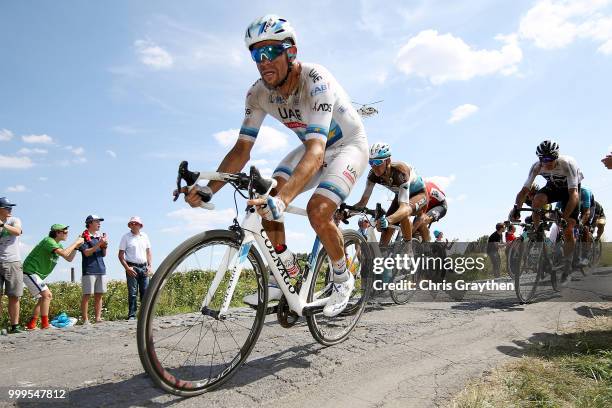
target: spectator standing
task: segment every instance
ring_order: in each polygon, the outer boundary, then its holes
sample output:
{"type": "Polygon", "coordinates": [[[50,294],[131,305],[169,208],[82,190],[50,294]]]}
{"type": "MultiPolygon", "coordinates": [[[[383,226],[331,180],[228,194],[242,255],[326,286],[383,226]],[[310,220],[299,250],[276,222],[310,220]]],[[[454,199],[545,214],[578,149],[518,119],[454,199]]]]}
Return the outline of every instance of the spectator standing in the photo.
{"type": "Polygon", "coordinates": [[[19,237],[22,233],[21,223],[20,219],[11,215],[12,209],[16,204],[11,203],[4,197],[0,197],[0,316],[2,312],[2,296],[6,286],[6,293],[8,297],[9,333],[18,333],[22,332],[19,322],[20,298],[23,294],[23,275],[21,259],[19,247],[19,237]]]}
{"type": "Polygon", "coordinates": [[[491,234],[488,240],[487,249],[487,253],[492,262],[493,270],[493,274],[495,278],[501,277],[500,276],[501,260],[499,252],[499,248],[503,245],[503,234],[505,227],[503,223],[497,223],[496,226],[496,231],[491,234]]]}
{"type": "Polygon", "coordinates": [[[118,256],[121,263],[125,269],[128,288],[128,320],[136,320],[137,302],[136,296],[138,291],[141,303],[147,288],[149,279],[152,274],[152,262],[151,245],[148,236],[141,231],[143,224],[140,217],[136,216],[129,219],[128,226],[131,230],[121,238],[118,256]]]}
{"type": "Polygon", "coordinates": [[[97,323],[102,321],[101,313],[102,313],[103,296],[107,290],[106,269],[104,261],[108,244],[106,234],[100,234],[101,223],[104,219],[96,215],[88,215],[85,221],[86,229],[83,233],[84,243],[78,248],[82,255],[82,290],[81,309],[83,325],[89,325],[88,313],[89,299],[93,293],[94,297],[95,321],[97,323]]]}
{"type": "Polygon", "coordinates": [[[368,237],[368,228],[370,227],[370,223],[367,217],[363,217],[359,219],[358,224],[359,233],[367,239],[368,237]]]}
{"type": "Polygon", "coordinates": [[[508,230],[505,234],[505,240],[507,244],[508,244],[515,240],[516,238],[515,234],[516,230],[516,228],[515,226],[511,224],[508,228],[508,230]]]}
{"type": "Polygon", "coordinates": [[[54,224],[51,227],[48,237],[44,238],[30,253],[26,258],[23,264],[24,283],[32,296],[38,300],[33,312],[32,318],[27,325],[27,329],[32,330],[36,328],[39,316],[41,317],[41,329],[47,329],[51,326],[48,318],[49,308],[52,297],[51,291],[44,281],[54,269],[60,256],[70,262],[74,259],[77,250],[85,240],[80,236],[69,246],[65,250],[60,242],[66,240],[68,235],[68,226],[61,224],[54,224]]]}

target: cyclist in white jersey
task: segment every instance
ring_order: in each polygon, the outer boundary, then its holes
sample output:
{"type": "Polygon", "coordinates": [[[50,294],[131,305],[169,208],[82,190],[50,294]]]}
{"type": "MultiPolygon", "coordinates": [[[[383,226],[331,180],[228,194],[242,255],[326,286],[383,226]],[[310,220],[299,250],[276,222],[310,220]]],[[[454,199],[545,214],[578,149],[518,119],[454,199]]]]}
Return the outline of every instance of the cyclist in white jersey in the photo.
{"type": "MultiPolygon", "coordinates": [[[[308,217],[312,227],[320,238],[333,263],[334,275],[334,290],[324,310],[326,316],[335,316],[345,308],[354,286],[353,274],[347,273],[342,234],[331,218],[337,207],[348,195],[368,164],[368,142],[361,119],[342,88],[328,71],[320,65],[298,62],[295,31],[289,22],[275,15],[267,15],[256,20],[246,29],[245,40],[261,76],[248,91],[246,97],[245,116],[237,142],[221,162],[218,172],[239,172],[250,159],[250,152],[257,139],[260,127],[266,115],[271,115],[295,132],[301,143],[282,160],[272,175],[278,183],[267,199],[249,200],[249,204],[258,206],[268,237],[278,252],[286,250],[283,213],[287,205],[301,192],[316,188],[307,205],[308,217]]],[[[272,280],[269,290],[269,299],[279,299],[282,293],[272,280]]],[[[185,199],[194,207],[202,203],[195,189],[185,199]]],[[[212,181],[207,186],[213,194],[223,186],[222,182],[212,181]]],[[[244,302],[252,303],[248,296],[244,302]]]]}
{"type": "MultiPolygon", "coordinates": [[[[518,211],[522,206],[536,177],[541,174],[547,181],[546,185],[538,191],[533,198],[532,208],[542,208],[547,204],[558,202],[566,203],[562,215],[567,223],[564,233],[565,243],[564,251],[565,255],[565,269],[561,278],[562,283],[566,282],[571,271],[573,253],[575,245],[574,228],[577,223],[580,209],[580,200],[579,196],[580,186],[583,176],[576,162],[572,157],[559,154],[559,146],[555,141],[545,140],[537,147],[536,152],[539,160],[533,164],[523,187],[517,195],[514,207],[509,217],[516,220],[521,217],[518,211]]],[[[533,214],[534,225],[538,225],[540,219],[539,215],[533,214]]]]}

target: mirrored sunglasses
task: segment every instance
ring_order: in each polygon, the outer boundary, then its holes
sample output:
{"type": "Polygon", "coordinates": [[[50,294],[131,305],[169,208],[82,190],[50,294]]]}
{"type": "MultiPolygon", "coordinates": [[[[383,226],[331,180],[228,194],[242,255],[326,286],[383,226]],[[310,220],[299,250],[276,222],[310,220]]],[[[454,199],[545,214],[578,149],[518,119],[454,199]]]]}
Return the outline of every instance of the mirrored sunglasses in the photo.
{"type": "Polygon", "coordinates": [[[252,49],[251,52],[252,59],[257,63],[262,63],[264,58],[271,61],[277,58],[285,52],[285,50],[291,45],[282,43],[284,44],[280,44],[268,45],[252,49]]]}

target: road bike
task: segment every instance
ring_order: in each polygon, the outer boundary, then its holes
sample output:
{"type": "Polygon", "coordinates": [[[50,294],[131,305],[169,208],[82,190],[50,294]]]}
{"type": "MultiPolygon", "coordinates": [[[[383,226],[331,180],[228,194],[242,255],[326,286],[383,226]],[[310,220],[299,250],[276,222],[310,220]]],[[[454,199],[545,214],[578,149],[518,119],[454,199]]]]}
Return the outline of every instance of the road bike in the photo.
{"type": "MultiPolygon", "coordinates": [[[[325,346],[337,344],[346,339],[359,321],[371,291],[371,252],[363,237],[353,231],[344,232],[344,244],[347,257],[357,265],[355,288],[345,310],[336,317],[325,317],[322,312],[332,291],[332,270],[321,244],[316,240],[306,268],[295,279],[289,276],[262,226],[260,217],[253,206],[247,205],[241,222],[236,217],[228,230],[213,230],[200,233],[186,240],[170,253],[161,264],[151,280],[142,304],[137,330],[137,339],[139,355],[144,368],[156,385],[168,392],[182,396],[193,396],[215,389],[230,379],[245,362],[256,344],[268,312],[268,274],[273,275],[283,295],[277,309],[288,314],[287,327],[294,325],[293,314],[305,317],[311,334],[316,341],[325,346]],[[257,306],[244,304],[243,295],[256,293],[258,298],[257,306]]],[[[194,188],[199,180],[220,180],[235,187],[234,200],[238,214],[237,193],[246,199],[265,197],[276,184],[276,180],[263,178],[254,166],[248,174],[211,172],[201,173],[189,171],[187,161],[179,166],[175,199],[185,190],[181,184],[184,180],[188,190],[194,188]]],[[[305,215],[304,210],[288,206],[286,213],[305,215]]],[[[203,194],[204,208],[214,208],[209,201],[211,196],[203,194]]]]}
{"type": "Polygon", "coordinates": [[[539,283],[543,281],[548,274],[553,290],[558,291],[557,272],[564,267],[563,261],[564,257],[562,252],[563,244],[561,237],[566,224],[558,210],[532,209],[520,209],[520,212],[531,212],[540,215],[541,219],[537,227],[532,223],[514,223],[525,228],[522,237],[517,239],[517,243],[512,245],[509,255],[510,263],[515,282],[515,291],[518,299],[523,303],[529,303],[535,295],[539,283]],[[549,230],[553,223],[557,223],[560,227],[556,243],[552,244],[546,237],[545,232],[549,230]]]}

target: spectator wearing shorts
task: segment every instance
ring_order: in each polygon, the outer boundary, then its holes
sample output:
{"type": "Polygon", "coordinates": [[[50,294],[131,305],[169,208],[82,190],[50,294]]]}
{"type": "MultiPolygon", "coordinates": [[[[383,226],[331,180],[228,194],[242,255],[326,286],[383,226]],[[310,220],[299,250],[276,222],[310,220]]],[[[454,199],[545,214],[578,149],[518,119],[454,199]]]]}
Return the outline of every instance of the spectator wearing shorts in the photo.
{"type": "Polygon", "coordinates": [[[22,234],[21,223],[20,219],[11,215],[14,204],[10,202],[4,197],[0,197],[0,316],[2,312],[2,296],[5,292],[8,297],[9,328],[8,333],[18,333],[22,332],[19,322],[20,298],[23,293],[23,276],[20,252],[19,249],[19,236],[22,234]]]}
{"type": "Polygon", "coordinates": [[[84,240],[80,235],[70,246],[64,249],[61,242],[66,240],[68,236],[68,226],[61,224],[54,224],[51,227],[48,237],[44,238],[30,253],[26,258],[23,264],[24,283],[33,297],[38,300],[33,312],[32,317],[26,327],[29,331],[36,329],[39,316],[41,317],[41,329],[47,329],[51,327],[48,317],[52,295],[50,290],[44,281],[51,273],[55,267],[60,256],[69,262],[73,260],[76,254],[77,248],[83,244],[84,240]]]}
{"type": "Polygon", "coordinates": [[[83,234],[84,243],[78,248],[82,255],[82,290],[81,309],[83,326],[89,324],[88,313],[89,300],[92,294],[94,295],[95,322],[98,323],[102,321],[101,312],[102,312],[103,294],[107,292],[106,269],[104,261],[108,244],[106,234],[100,234],[100,229],[101,223],[104,219],[96,215],[90,215],[85,219],[86,229],[83,234]]]}
{"type": "Polygon", "coordinates": [[[143,224],[141,218],[136,216],[131,218],[128,223],[130,231],[123,236],[120,241],[118,257],[126,272],[126,276],[128,288],[128,320],[135,320],[137,312],[137,300],[136,296],[138,292],[141,303],[147,288],[149,279],[152,274],[152,262],[151,245],[148,236],[141,231],[143,224]]]}

